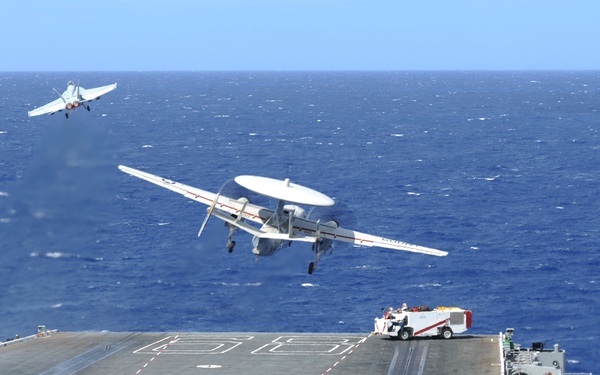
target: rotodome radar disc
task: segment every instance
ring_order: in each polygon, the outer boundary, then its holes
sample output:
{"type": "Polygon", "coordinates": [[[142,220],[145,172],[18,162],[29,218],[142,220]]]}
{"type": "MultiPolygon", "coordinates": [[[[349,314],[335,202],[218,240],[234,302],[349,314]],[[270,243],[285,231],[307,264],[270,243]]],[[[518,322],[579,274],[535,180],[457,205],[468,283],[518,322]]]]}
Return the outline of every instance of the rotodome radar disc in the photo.
{"type": "Polygon", "coordinates": [[[333,199],[324,194],[312,189],[293,183],[289,179],[283,180],[279,180],[271,178],[257,176],[243,175],[235,178],[236,183],[254,192],[277,199],[289,202],[314,206],[331,206],[335,203],[333,199]]]}

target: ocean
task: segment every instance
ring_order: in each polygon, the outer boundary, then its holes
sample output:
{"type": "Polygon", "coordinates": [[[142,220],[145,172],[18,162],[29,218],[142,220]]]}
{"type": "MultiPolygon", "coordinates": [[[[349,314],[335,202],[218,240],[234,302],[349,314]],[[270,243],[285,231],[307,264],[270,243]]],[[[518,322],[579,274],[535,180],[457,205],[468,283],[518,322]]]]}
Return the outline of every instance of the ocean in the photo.
{"type": "Polygon", "coordinates": [[[568,372],[591,371],[600,374],[600,277],[598,273],[600,262],[600,72],[470,72],[158,72],[0,73],[0,339],[34,334],[38,324],[64,331],[128,331],[371,332],[382,307],[407,305],[456,306],[474,311],[471,334],[497,334],[509,327],[515,328],[515,341],[528,348],[533,342],[559,343],[567,352],[568,372]],[[313,255],[308,244],[297,243],[274,256],[254,260],[249,235],[237,233],[235,252],[226,252],[227,227],[213,218],[201,238],[196,237],[207,207],[117,170],[121,164],[214,192],[236,175],[249,174],[290,180],[328,194],[339,203],[329,212],[343,227],[447,251],[447,258],[337,243],[331,255],[324,256],[314,274],[306,274],[313,255]],[[89,104],[92,110],[28,118],[27,111],[57,98],[52,88],[62,92],[70,79],[88,88],[118,82],[118,89],[89,104]]]}

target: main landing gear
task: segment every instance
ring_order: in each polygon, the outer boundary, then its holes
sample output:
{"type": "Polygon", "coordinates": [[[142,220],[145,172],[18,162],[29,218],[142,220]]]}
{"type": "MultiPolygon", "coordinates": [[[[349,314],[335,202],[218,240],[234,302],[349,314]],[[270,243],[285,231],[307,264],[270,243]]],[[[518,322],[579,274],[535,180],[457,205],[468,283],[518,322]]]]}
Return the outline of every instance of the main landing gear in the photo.
{"type": "Polygon", "coordinates": [[[323,239],[319,238],[312,244],[312,249],[315,254],[314,261],[310,262],[308,269],[308,274],[311,275],[314,271],[323,253],[328,250],[331,250],[331,241],[325,243],[323,239]]]}
{"type": "Polygon", "coordinates": [[[233,253],[234,247],[236,243],[232,238],[234,234],[237,229],[238,228],[226,222],[225,225],[229,230],[229,232],[226,246],[229,253],[233,253]]]}

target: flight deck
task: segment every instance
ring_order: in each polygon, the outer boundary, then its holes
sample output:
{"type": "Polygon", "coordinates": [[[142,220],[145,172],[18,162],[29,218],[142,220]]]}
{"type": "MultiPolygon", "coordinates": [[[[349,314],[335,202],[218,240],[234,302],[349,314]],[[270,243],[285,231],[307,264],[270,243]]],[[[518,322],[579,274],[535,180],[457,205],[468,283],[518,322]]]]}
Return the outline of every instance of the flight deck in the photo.
{"type": "Polygon", "coordinates": [[[0,368],[7,374],[136,374],[144,375],[165,374],[272,374],[276,373],[297,374],[410,374],[420,375],[450,373],[501,375],[499,336],[457,336],[448,340],[427,338],[404,341],[393,340],[386,336],[368,334],[288,333],[198,333],[102,332],[67,332],[49,331],[43,334],[0,344],[0,368]]]}

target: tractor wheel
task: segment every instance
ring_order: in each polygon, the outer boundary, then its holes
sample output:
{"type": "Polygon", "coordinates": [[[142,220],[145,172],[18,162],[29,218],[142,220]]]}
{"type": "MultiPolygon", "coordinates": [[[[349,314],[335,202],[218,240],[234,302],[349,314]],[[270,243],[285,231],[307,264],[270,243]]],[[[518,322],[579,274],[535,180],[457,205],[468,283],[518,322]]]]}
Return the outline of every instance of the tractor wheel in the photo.
{"type": "Polygon", "coordinates": [[[403,329],[402,331],[401,329],[400,336],[401,340],[406,341],[404,340],[408,340],[411,336],[411,334],[409,330],[407,329],[403,329]]]}
{"type": "Polygon", "coordinates": [[[453,334],[452,330],[448,327],[446,327],[442,330],[441,335],[441,337],[444,339],[448,339],[452,338],[453,334]]]}

